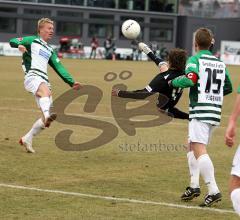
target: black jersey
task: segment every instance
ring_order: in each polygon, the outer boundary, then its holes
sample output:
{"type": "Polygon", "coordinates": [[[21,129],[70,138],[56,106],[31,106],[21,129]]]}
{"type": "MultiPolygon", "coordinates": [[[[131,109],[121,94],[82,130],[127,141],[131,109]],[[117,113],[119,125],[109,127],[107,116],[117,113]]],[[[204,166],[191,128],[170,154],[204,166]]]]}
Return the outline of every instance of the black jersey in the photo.
{"type": "Polygon", "coordinates": [[[185,74],[183,71],[171,70],[170,68],[168,71],[161,73],[160,73],[154,77],[150,83],[145,88],[148,92],[153,93],[159,93],[159,103],[156,105],[160,108],[164,110],[171,108],[173,108],[178,102],[183,92],[183,89],[170,87],[168,83],[175,78],[185,74]],[[168,98],[168,102],[163,106],[162,107],[162,103],[160,100],[162,95],[166,96],[168,98]]]}
{"type": "Polygon", "coordinates": [[[179,88],[173,88],[169,86],[168,82],[180,76],[186,74],[182,71],[180,71],[169,69],[168,71],[161,73],[160,73],[154,77],[150,83],[143,89],[132,91],[124,91],[120,90],[118,93],[118,96],[123,98],[144,99],[149,96],[155,93],[159,93],[158,101],[157,106],[162,110],[163,110],[173,117],[183,119],[189,119],[189,115],[187,113],[183,112],[176,108],[175,107],[175,106],[178,102],[183,92],[183,89],[179,88]],[[163,96],[167,97],[167,101],[166,103],[166,98],[163,98],[163,96]]]}

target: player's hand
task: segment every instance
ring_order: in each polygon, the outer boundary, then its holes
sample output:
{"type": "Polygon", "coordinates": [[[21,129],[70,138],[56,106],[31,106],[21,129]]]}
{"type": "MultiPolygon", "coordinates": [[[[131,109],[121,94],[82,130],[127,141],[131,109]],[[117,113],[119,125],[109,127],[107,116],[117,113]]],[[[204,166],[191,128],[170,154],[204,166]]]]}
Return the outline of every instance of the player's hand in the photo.
{"type": "Polygon", "coordinates": [[[82,88],[83,87],[79,82],[75,82],[72,87],[74,90],[78,90],[82,88]]]}
{"type": "Polygon", "coordinates": [[[27,52],[27,50],[25,46],[21,45],[19,45],[18,48],[21,53],[23,53],[27,52]]]}
{"type": "Polygon", "coordinates": [[[225,135],[225,142],[228,147],[232,147],[234,145],[236,133],[236,123],[232,121],[230,121],[227,128],[225,135]]]}
{"type": "Polygon", "coordinates": [[[120,90],[118,89],[112,89],[112,96],[118,96],[118,94],[120,90]]]}

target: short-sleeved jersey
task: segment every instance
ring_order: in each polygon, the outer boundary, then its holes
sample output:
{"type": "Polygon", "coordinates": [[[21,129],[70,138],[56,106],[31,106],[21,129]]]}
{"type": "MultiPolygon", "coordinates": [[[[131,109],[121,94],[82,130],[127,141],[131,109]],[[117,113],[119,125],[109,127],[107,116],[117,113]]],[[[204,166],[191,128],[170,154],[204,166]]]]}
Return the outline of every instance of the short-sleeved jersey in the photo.
{"type": "Polygon", "coordinates": [[[164,109],[166,109],[171,108],[175,106],[179,100],[183,92],[183,89],[179,88],[173,88],[169,86],[168,82],[172,80],[177,77],[184,75],[184,73],[183,71],[179,71],[170,69],[168,71],[161,73],[160,73],[153,78],[152,81],[144,88],[149,92],[153,92],[153,93],[157,92],[161,95],[163,95],[167,96],[169,100],[167,104],[164,107],[160,106],[164,109]]]}
{"type": "Polygon", "coordinates": [[[26,36],[28,37],[18,38],[14,38],[10,40],[10,43],[11,47],[15,47],[16,48],[20,45],[22,45],[26,47],[27,51],[23,54],[22,59],[22,66],[24,71],[26,75],[30,76],[31,75],[37,75],[41,77],[47,81],[48,83],[47,65],[48,67],[48,63],[62,79],[71,86],[74,84],[74,80],[68,72],[63,66],[57,56],[52,47],[46,42],[38,36],[26,36]]]}
{"type": "Polygon", "coordinates": [[[221,118],[221,111],[223,102],[224,88],[224,84],[226,75],[228,75],[225,64],[217,58],[213,56],[211,52],[207,50],[202,50],[194,56],[190,57],[187,62],[186,67],[185,74],[196,73],[198,76],[198,81],[194,86],[190,88],[189,99],[190,97],[189,110],[189,119],[196,119],[201,121],[207,123],[214,125],[219,125],[221,118]]]}

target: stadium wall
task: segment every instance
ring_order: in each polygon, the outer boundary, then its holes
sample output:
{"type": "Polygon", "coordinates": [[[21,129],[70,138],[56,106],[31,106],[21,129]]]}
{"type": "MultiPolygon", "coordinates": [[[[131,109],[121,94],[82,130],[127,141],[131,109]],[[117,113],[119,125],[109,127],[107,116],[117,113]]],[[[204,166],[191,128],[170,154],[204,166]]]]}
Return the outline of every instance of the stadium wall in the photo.
{"type": "Polygon", "coordinates": [[[56,21],[56,31],[54,39],[52,40],[52,44],[58,44],[60,37],[69,35],[62,33],[58,33],[58,25],[62,22],[69,22],[81,24],[80,36],[84,45],[89,46],[91,41],[90,30],[91,24],[98,25],[108,25],[113,26],[113,31],[108,27],[104,36],[98,37],[101,47],[108,34],[112,34],[115,40],[117,47],[123,48],[130,47],[130,41],[125,39],[121,36],[120,29],[123,19],[125,20],[129,18],[135,19],[140,22],[141,26],[143,29],[143,40],[148,43],[155,41],[168,49],[174,47],[176,43],[177,17],[177,14],[171,13],[165,13],[141,11],[135,11],[115,9],[109,9],[79,6],[59,5],[47,4],[20,2],[0,2],[0,19],[5,19],[10,22],[10,18],[13,24],[9,23],[9,31],[4,31],[0,29],[0,42],[7,42],[12,37],[29,35],[35,30],[37,18],[45,17],[49,17],[56,21]],[[2,10],[4,8],[12,8],[17,11],[13,13],[2,10]],[[67,14],[75,13],[76,16],[68,16],[67,14]],[[58,12],[64,12],[65,14],[60,16],[58,12]],[[16,27],[11,29],[10,25],[15,25],[16,27]],[[162,21],[161,25],[156,21],[162,21]],[[151,34],[157,37],[151,37],[151,34]],[[34,14],[34,9],[36,13],[34,14]]]}
{"type": "Polygon", "coordinates": [[[178,16],[177,23],[178,21],[177,30],[176,45],[177,47],[186,48],[189,54],[192,54],[193,32],[200,27],[206,27],[212,30],[214,34],[215,38],[215,46],[214,51],[215,53],[219,51],[221,46],[221,41],[240,41],[240,29],[238,28],[240,23],[240,18],[223,18],[213,19],[185,16],[178,16]]]}
{"type": "MultiPolygon", "coordinates": [[[[143,40],[147,43],[154,42],[151,38],[151,33],[152,33],[159,32],[159,36],[159,40],[153,40],[158,43],[160,47],[165,47],[168,49],[176,47],[186,48],[190,55],[192,52],[193,33],[197,28],[205,26],[211,29],[215,35],[216,42],[215,51],[220,50],[220,45],[222,40],[233,41],[240,41],[240,31],[239,27],[240,18],[222,18],[215,19],[187,16],[179,16],[175,14],[140,11],[120,10],[78,6],[45,4],[22,2],[0,1],[0,19],[4,19],[13,21],[13,24],[11,23],[4,25],[8,27],[9,31],[5,31],[0,28],[0,42],[8,42],[9,39],[13,37],[30,35],[30,33],[25,33],[22,27],[26,27],[35,32],[36,24],[33,22],[42,17],[50,17],[57,22],[56,30],[61,22],[71,22],[81,24],[81,34],[80,34],[82,41],[85,46],[90,46],[91,36],[89,35],[89,31],[91,24],[102,25],[112,25],[113,27],[112,33],[116,43],[116,48],[130,48],[130,41],[125,39],[121,36],[120,29],[123,18],[132,18],[138,20],[143,28],[143,40]],[[171,37],[167,40],[161,40],[161,34],[165,34],[158,31],[161,29],[171,31],[171,37]],[[77,16],[69,16],[65,14],[60,16],[59,12],[71,13],[77,16]],[[11,8],[16,10],[11,12],[3,9],[5,8],[11,8]],[[157,23],[152,21],[163,21],[161,24],[157,23]],[[34,14],[34,10],[37,12],[43,12],[43,14],[38,13],[34,14]],[[27,10],[32,13],[26,13],[27,10]],[[48,11],[50,13],[44,13],[48,11]],[[23,23],[27,21],[27,24],[23,23]]],[[[68,35],[59,33],[56,31],[55,37],[51,43],[57,45],[59,42],[60,37],[68,35]]],[[[106,36],[98,38],[101,47],[106,37],[106,36]]]]}

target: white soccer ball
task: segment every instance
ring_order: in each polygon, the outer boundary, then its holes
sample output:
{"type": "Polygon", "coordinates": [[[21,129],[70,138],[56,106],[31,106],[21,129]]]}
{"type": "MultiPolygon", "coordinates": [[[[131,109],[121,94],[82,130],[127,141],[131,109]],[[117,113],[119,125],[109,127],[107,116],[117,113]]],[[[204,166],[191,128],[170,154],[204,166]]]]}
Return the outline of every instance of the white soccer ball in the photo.
{"type": "Polygon", "coordinates": [[[124,23],[122,25],[121,29],[124,36],[128,39],[136,39],[139,35],[141,31],[141,27],[140,27],[139,23],[134,20],[129,20],[131,19],[124,21],[124,23]]]}

